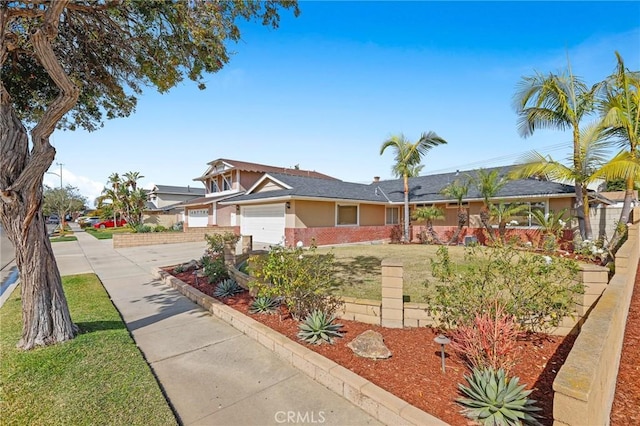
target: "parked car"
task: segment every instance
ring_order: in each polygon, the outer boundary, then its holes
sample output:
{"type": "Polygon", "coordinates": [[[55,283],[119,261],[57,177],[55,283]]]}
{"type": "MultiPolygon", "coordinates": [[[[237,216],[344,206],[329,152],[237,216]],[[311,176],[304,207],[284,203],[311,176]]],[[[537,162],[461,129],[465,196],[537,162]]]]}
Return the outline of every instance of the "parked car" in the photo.
{"type": "Polygon", "coordinates": [[[58,215],[54,214],[51,214],[46,220],[46,224],[60,224],[60,219],[58,215]]]}
{"type": "MultiPolygon", "coordinates": [[[[95,223],[93,226],[94,228],[99,229],[110,228],[114,227],[114,220],[112,219],[107,219],[109,220],[105,220],[95,223]]],[[[123,226],[128,222],[124,219],[118,219],[117,222],[117,226],[119,227],[123,226]]]]}

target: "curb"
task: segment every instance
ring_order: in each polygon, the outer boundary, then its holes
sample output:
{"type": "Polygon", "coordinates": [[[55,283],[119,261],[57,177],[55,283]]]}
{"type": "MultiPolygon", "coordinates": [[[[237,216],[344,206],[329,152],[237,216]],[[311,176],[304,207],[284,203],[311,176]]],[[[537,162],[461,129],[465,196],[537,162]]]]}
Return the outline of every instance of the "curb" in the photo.
{"type": "Polygon", "coordinates": [[[203,293],[159,268],[154,268],[153,275],[214,315],[253,339],[308,376],[349,401],[383,423],[390,425],[449,425],[428,413],[421,410],[329,359],[297,343],[257,321],[203,293]]]}

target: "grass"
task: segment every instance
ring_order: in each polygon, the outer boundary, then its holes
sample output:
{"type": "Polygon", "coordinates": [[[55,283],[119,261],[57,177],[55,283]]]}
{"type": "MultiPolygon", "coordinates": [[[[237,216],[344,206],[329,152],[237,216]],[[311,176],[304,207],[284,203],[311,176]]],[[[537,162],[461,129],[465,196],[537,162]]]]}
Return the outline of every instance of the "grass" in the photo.
{"type": "Polygon", "coordinates": [[[114,233],[127,233],[132,232],[131,228],[127,226],[122,226],[124,227],[98,229],[91,227],[84,228],[85,231],[93,236],[98,239],[112,239],[114,233]]]}
{"type": "Polygon", "coordinates": [[[55,424],[92,425],[98,424],[155,425],[177,424],[175,419],[153,375],[97,277],[92,274],[63,277],[63,284],[73,319],[82,332],[71,341],[49,347],[26,351],[18,350],[15,346],[21,335],[21,308],[20,291],[16,290],[0,310],[0,352],[2,356],[0,367],[0,410],[3,425],[51,425],[55,424]]]}
{"type": "MultiPolygon", "coordinates": [[[[440,246],[434,245],[417,245],[380,244],[376,245],[354,245],[331,247],[322,247],[317,250],[318,254],[330,252],[334,253],[338,279],[341,284],[340,295],[366,299],[381,300],[381,262],[385,259],[398,259],[403,262],[404,278],[404,292],[411,302],[423,302],[429,290],[425,287],[425,281],[432,280],[430,259],[436,258],[436,252],[440,246]]],[[[464,246],[452,246],[448,248],[453,263],[464,263],[464,246]]]]}
{"type": "Polygon", "coordinates": [[[66,236],[62,236],[54,237],[50,238],[50,242],[53,243],[62,242],[73,241],[77,241],[77,237],[73,235],[64,235],[66,236]]]}

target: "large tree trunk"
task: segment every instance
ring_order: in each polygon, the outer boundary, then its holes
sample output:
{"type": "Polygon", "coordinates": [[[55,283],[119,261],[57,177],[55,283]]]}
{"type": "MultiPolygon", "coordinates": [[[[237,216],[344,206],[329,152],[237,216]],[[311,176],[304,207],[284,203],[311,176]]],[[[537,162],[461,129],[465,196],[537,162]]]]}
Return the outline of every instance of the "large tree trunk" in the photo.
{"type": "Polygon", "coordinates": [[[16,261],[20,275],[21,296],[23,309],[23,334],[18,346],[27,349],[69,340],[75,336],[76,328],[72,321],[63,291],[59,272],[46,231],[46,227],[41,210],[42,198],[42,175],[52,162],[56,151],[49,146],[49,150],[35,149],[29,154],[28,137],[25,128],[17,117],[4,92],[1,97],[0,108],[0,187],[3,199],[0,203],[0,217],[4,230],[16,249],[16,261]],[[19,177],[25,183],[18,188],[11,189],[19,177]],[[24,173],[26,167],[33,167],[33,173],[24,173]]]}
{"type": "Polygon", "coordinates": [[[460,235],[463,228],[466,224],[468,220],[468,216],[467,212],[462,209],[459,209],[457,214],[458,224],[457,228],[448,243],[448,245],[457,244],[460,235]]]}
{"type": "Polygon", "coordinates": [[[632,200],[633,202],[636,198],[635,181],[632,176],[626,180],[625,196],[618,226],[616,226],[614,233],[608,247],[610,251],[614,254],[626,232],[626,226],[630,218],[632,200]]]}
{"type": "MultiPolygon", "coordinates": [[[[59,95],[47,108],[31,132],[31,152],[26,130],[14,110],[11,99],[2,81],[0,81],[0,220],[16,250],[16,261],[20,275],[23,312],[23,334],[18,346],[27,349],[69,340],[74,337],[77,329],[72,322],[62,287],[60,276],[46,231],[42,213],[42,182],[44,174],[53,162],[56,150],[49,144],[49,138],[58,122],[77,102],[79,90],[69,78],[55,56],[51,43],[56,37],[60,17],[69,0],[59,0],[51,3],[45,10],[41,26],[30,35],[30,40],[37,58],[59,89],[59,95]]],[[[7,23],[6,9],[0,16],[0,67],[8,56],[4,29],[7,23]]]]}
{"type": "Polygon", "coordinates": [[[592,230],[588,210],[588,200],[587,195],[580,182],[575,183],[576,204],[575,206],[576,210],[576,214],[578,221],[579,229],[582,240],[592,240],[592,230]]]}

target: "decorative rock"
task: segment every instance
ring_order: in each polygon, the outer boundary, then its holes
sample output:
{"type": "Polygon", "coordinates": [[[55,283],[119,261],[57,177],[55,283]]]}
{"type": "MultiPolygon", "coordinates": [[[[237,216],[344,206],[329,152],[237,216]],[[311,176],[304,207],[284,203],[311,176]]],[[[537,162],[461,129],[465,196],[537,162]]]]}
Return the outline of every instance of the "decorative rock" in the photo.
{"type": "Polygon", "coordinates": [[[346,345],[352,349],[355,354],[359,356],[374,359],[384,359],[388,358],[392,355],[390,351],[383,342],[383,338],[381,334],[372,330],[367,330],[346,345]]]}
{"type": "Polygon", "coordinates": [[[195,269],[199,266],[198,265],[196,260],[192,260],[188,262],[183,264],[182,266],[186,271],[195,269]]]}

